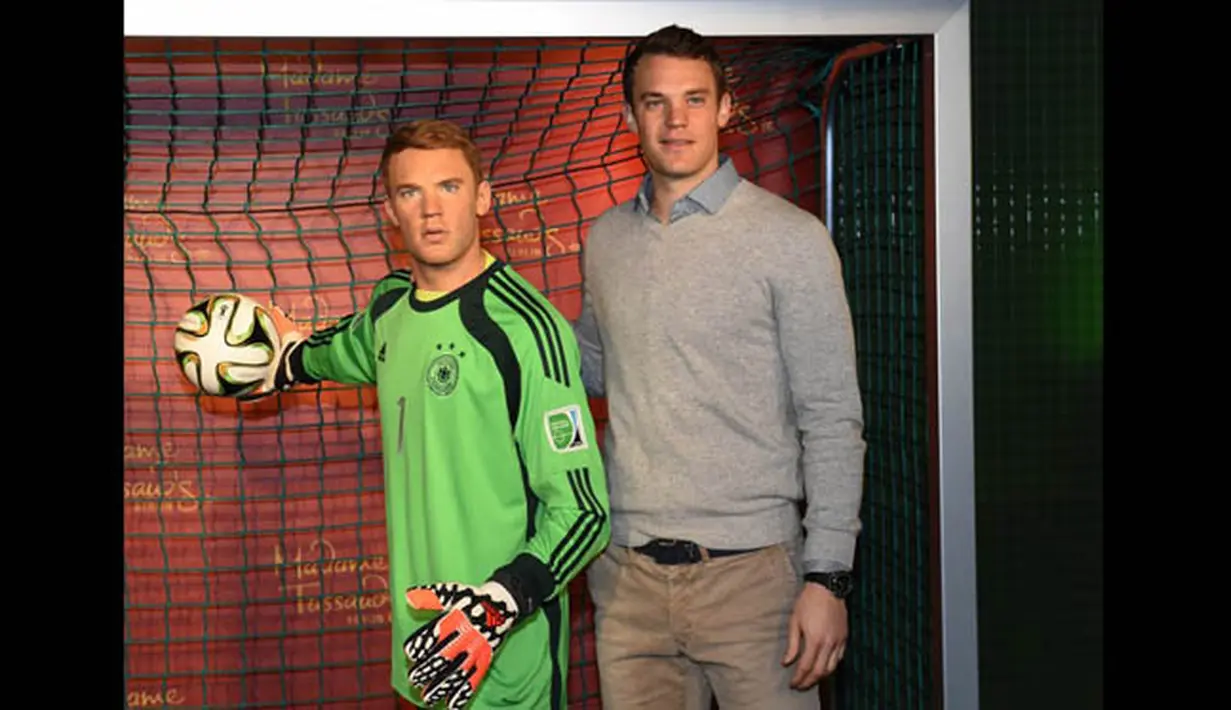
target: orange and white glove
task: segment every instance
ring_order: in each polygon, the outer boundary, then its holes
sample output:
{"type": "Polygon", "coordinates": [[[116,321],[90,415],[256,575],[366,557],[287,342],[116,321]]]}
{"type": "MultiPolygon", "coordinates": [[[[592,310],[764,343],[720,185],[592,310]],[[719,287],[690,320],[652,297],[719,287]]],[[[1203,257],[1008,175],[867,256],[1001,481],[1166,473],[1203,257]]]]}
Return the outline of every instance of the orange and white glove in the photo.
{"type": "Polygon", "coordinates": [[[408,681],[420,691],[426,705],[431,706],[445,700],[449,710],[457,710],[465,706],[476,692],[491,666],[493,657],[503,638],[513,627],[518,617],[518,606],[512,594],[501,583],[490,581],[478,587],[456,583],[435,584],[409,588],[405,596],[412,610],[440,611],[437,616],[407,638],[403,646],[409,664],[408,681]]]}
{"type": "Polygon", "coordinates": [[[244,401],[250,401],[264,398],[276,392],[289,390],[294,383],[290,363],[290,356],[293,350],[307,338],[299,329],[297,325],[276,305],[271,304],[263,309],[272,321],[276,334],[274,344],[275,356],[263,383],[257,388],[238,398],[244,401]]]}

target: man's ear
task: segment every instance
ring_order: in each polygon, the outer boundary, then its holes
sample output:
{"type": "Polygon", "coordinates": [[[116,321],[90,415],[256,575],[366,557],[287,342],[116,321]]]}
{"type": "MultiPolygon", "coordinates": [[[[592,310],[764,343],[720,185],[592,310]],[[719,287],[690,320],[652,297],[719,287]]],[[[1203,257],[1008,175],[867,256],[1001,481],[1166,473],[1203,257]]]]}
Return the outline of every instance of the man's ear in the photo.
{"type": "Polygon", "coordinates": [[[635,115],[631,106],[625,104],[624,109],[624,118],[629,130],[635,134],[639,133],[636,120],[635,115]]]}
{"type": "Polygon", "coordinates": [[[400,227],[397,216],[391,205],[391,199],[387,196],[382,204],[384,212],[395,227],[400,227]]]}
{"type": "Polygon", "coordinates": [[[720,100],[717,119],[719,128],[724,128],[730,119],[732,111],[733,99],[731,92],[727,91],[723,95],[720,100]]]}
{"type": "Polygon", "coordinates": [[[484,179],[479,183],[477,191],[476,208],[476,216],[481,217],[485,216],[491,208],[492,197],[491,186],[488,180],[484,179]]]}

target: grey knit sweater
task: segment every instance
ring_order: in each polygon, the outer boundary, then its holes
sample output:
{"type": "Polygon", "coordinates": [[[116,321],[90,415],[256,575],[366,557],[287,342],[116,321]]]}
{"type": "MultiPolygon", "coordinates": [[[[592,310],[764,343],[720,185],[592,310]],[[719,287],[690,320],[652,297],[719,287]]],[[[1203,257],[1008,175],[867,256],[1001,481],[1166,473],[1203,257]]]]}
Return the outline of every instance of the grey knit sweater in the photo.
{"type": "Polygon", "coordinates": [[[814,216],[737,175],[728,160],[719,171],[677,206],[677,213],[666,226],[647,213],[649,199],[645,193],[604,213],[592,226],[583,254],[584,306],[575,328],[583,353],[583,376],[590,394],[607,396],[610,416],[605,445],[612,512],[612,541],[636,547],[655,537],[691,540],[710,548],[752,548],[789,540],[805,529],[804,563],[808,572],[850,568],[858,532],[865,448],[852,325],[837,254],[825,226],[814,216]],[[797,504],[806,499],[806,514],[801,522],[797,504]]]}

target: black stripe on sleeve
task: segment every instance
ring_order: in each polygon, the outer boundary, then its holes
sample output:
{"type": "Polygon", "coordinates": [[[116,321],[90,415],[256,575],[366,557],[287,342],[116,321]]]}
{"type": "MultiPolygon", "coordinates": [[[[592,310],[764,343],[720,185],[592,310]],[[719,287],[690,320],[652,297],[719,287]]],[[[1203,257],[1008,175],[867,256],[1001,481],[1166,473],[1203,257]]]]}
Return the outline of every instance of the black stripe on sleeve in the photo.
{"type": "MultiPolygon", "coordinates": [[[[392,280],[396,284],[388,291],[377,297],[366,310],[369,315],[369,320],[374,324],[377,318],[395,304],[400,297],[409,291],[410,275],[408,270],[400,269],[391,272],[379,282],[375,288],[379,290],[381,283],[392,280]]],[[[355,319],[364,314],[364,310],[348,314],[341,318],[333,325],[310,334],[307,340],[309,345],[317,346],[330,344],[334,336],[352,326],[355,319]]]]}
{"type": "Polygon", "coordinates": [[[568,685],[565,670],[561,661],[563,633],[563,614],[560,599],[557,597],[545,603],[543,608],[548,624],[548,647],[551,663],[551,710],[565,710],[565,697],[564,688],[568,685]]]}
{"type": "Polygon", "coordinates": [[[329,344],[336,335],[344,331],[350,327],[357,314],[353,313],[340,318],[334,325],[314,332],[307,339],[307,344],[311,346],[320,346],[329,344]]]}
{"type": "Polygon", "coordinates": [[[581,512],[577,519],[553,551],[549,559],[549,567],[557,584],[563,584],[572,577],[578,568],[586,550],[590,548],[598,537],[605,517],[597,503],[593,491],[588,468],[567,470],[567,475],[571,491],[581,512]]]}

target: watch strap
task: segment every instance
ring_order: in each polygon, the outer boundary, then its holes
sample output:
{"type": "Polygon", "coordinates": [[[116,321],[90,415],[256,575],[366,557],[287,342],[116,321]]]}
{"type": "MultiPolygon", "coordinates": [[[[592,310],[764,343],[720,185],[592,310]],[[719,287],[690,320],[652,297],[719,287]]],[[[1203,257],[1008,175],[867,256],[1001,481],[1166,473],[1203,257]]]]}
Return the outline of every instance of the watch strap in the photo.
{"type": "Polygon", "coordinates": [[[823,586],[839,599],[845,599],[850,593],[852,586],[852,580],[849,572],[841,571],[837,572],[811,572],[804,575],[805,582],[812,582],[823,586]]]}

